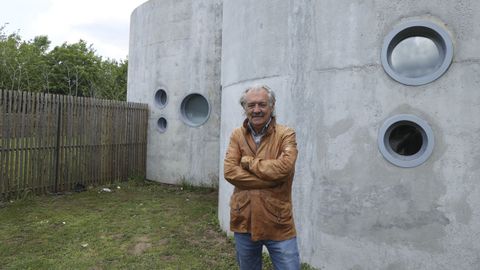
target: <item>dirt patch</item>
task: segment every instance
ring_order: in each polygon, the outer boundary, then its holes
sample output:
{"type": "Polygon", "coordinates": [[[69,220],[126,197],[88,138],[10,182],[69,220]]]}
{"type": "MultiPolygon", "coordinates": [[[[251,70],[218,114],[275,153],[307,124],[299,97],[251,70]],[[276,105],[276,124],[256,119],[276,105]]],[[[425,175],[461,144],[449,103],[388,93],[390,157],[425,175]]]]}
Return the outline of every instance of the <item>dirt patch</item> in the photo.
{"type": "Polygon", "coordinates": [[[163,259],[161,259],[163,262],[168,261],[172,261],[176,260],[176,257],[172,255],[164,255],[160,257],[163,259]]]}
{"type": "Polygon", "coordinates": [[[128,253],[132,255],[139,255],[143,254],[146,250],[152,247],[152,243],[151,245],[150,240],[147,236],[143,236],[136,239],[136,241],[137,242],[134,246],[129,249],[128,253]]]}
{"type": "Polygon", "coordinates": [[[169,241],[168,239],[162,239],[158,242],[159,246],[161,246],[168,245],[169,241]]]}
{"type": "Polygon", "coordinates": [[[213,230],[209,229],[205,231],[205,235],[204,238],[208,239],[216,245],[223,245],[228,242],[228,238],[223,235],[223,234],[213,230]]]}
{"type": "Polygon", "coordinates": [[[117,240],[121,240],[126,238],[126,235],[123,233],[117,233],[119,234],[114,234],[110,236],[112,238],[110,239],[117,240]]]}

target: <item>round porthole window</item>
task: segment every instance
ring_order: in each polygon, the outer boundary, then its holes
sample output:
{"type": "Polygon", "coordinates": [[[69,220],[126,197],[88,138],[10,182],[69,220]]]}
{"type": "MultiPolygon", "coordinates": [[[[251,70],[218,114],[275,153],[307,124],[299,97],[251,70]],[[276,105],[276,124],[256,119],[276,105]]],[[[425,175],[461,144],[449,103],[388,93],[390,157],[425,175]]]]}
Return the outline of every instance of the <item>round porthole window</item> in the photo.
{"type": "Polygon", "coordinates": [[[391,163],[397,166],[406,168],[419,166],[427,160],[433,152],[434,140],[433,131],[427,122],[413,115],[402,114],[391,117],[385,121],[379,131],[378,138],[378,143],[379,149],[383,156],[391,163]]]}
{"type": "Polygon", "coordinates": [[[435,80],[444,74],[452,62],[453,54],[453,47],[451,39],[448,33],[441,27],[431,22],[425,21],[413,21],[401,25],[387,35],[382,48],[381,59],[383,67],[387,74],[395,80],[406,85],[421,85],[429,83],[435,80]]]}
{"type": "Polygon", "coordinates": [[[166,106],[167,102],[167,94],[165,90],[164,89],[160,89],[156,91],[154,99],[155,99],[155,103],[158,107],[162,108],[166,106]]]}
{"type": "Polygon", "coordinates": [[[181,113],[183,121],[188,125],[194,127],[199,126],[203,124],[208,120],[210,112],[210,106],[206,98],[202,95],[197,93],[193,93],[186,96],[183,100],[181,104],[181,113]]]}
{"type": "Polygon", "coordinates": [[[160,133],[164,133],[166,131],[167,127],[167,121],[164,117],[160,117],[157,121],[157,129],[160,133]]]}

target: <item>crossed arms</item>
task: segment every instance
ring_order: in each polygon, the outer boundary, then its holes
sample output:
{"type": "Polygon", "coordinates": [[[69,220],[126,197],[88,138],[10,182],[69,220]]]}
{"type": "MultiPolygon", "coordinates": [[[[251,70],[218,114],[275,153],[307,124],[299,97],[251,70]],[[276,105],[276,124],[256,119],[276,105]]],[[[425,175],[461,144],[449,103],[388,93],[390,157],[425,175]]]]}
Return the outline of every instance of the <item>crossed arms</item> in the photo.
{"type": "Polygon", "coordinates": [[[294,169],[297,153],[295,133],[292,129],[288,129],[279,140],[277,144],[267,148],[276,149],[280,148],[281,154],[275,159],[265,159],[253,156],[246,155],[242,155],[241,144],[244,135],[239,129],[232,133],[224,162],[224,176],[227,181],[238,188],[243,189],[262,189],[274,187],[285,181],[294,169]]]}

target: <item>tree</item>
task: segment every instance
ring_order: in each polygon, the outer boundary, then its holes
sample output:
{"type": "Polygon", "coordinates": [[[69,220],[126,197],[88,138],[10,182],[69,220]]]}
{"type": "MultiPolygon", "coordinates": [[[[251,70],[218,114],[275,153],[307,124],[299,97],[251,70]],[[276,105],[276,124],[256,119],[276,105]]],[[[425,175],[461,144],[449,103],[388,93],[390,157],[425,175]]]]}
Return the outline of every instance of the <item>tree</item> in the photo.
{"type": "Polygon", "coordinates": [[[128,60],[104,60],[97,55],[93,47],[82,40],[72,44],[64,43],[49,51],[50,42],[47,36],[38,36],[29,41],[23,41],[18,33],[5,34],[3,24],[0,28],[0,89],[18,90],[36,92],[41,92],[122,100],[126,99],[127,80],[128,60]]]}
{"type": "Polygon", "coordinates": [[[19,71],[21,67],[18,60],[18,50],[19,44],[21,40],[19,35],[17,33],[13,33],[7,36],[3,31],[6,25],[0,27],[0,79],[0,88],[5,89],[16,89],[18,84],[19,71]]]}
{"type": "Polygon", "coordinates": [[[87,46],[86,42],[81,39],[78,43],[70,44],[65,43],[60,46],[55,47],[49,54],[50,65],[52,72],[51,74],[50,87],[51,92],[79,96],[95,96],[99,79],[100,69],[102,60],[101,57],[95,55],[95,52],[91,45],[87,46]]]}
{"type": "Polygon", "coordinates": [[[127,80],[128,60],[118,62],[114,60],[107,59],[107,60],[102,62],[102,66],[100,70],[102,71],[100,83],[98,87],[99,93],[102,98],[118,100],[126,100],[127,80]]]}
{"type": "Polygon", "coordinates": [[[19,88],[25,91],[38,92],[48,92],[48,78],[49,68],[47,60],[47,51],[50,42],[46,36],[39,36],[34,38],[32,42],[21,42],[21,43],[18,49],[19,53],[18,54],[19,62],[21,65],[20,71],[22,76],[19,81],[19,88]]]}

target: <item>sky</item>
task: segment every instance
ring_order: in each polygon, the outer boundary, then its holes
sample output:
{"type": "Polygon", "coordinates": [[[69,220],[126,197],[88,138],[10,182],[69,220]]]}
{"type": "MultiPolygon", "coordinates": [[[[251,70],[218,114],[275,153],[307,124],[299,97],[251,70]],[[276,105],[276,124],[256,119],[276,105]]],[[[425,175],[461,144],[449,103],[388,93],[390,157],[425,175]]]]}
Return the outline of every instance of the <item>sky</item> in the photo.
{"type": "Polygon", "coordinates": [[[105,58],[120,60],[126,59],[128,55],[129,34],[130,16],[134,9],[148,0],[0,0],[0,26],[6,25],[4,32],[8,34],[18,31],[23,41],[28,41],[39,35],[46,35],[51,42],[50,49],[65,42],[70,43],[76,43],[81,39],[92,45],[97,54],[105,58]]]}

